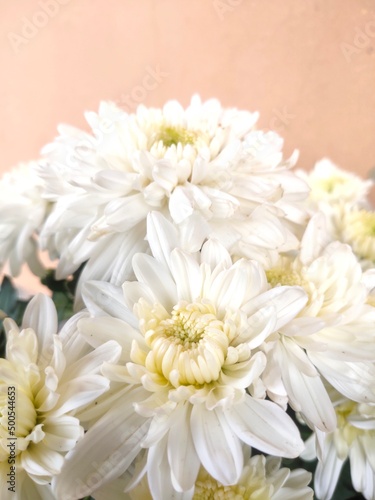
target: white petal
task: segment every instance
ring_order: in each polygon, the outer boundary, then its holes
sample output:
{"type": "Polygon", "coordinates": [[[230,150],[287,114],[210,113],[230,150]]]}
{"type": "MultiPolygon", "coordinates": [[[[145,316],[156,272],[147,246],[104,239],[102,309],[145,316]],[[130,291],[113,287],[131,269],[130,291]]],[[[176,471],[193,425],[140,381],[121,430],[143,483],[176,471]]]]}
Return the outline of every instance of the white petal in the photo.
{"type": "Polygon", "coordinates": [[[97,348],[72,364],[68,368],[60,379],[60,384],[80,376],[90,374],[98,374],[104,362],[111,363],[115,363],[119,360],[121,352],[121,346],[113,340],[110,340],[97,348]]]}
{"type": "Polygon", "coordinates": [[[337,360],[331,357],[329,358],[323,353],[318,353],[309,351],[308,356],[327,381],[338,391],[349,399],[358,402],[371,403],[375,403],[375,394],[373,381],[375,377],[375,365],[371,362],[353,362],[353,363],[337,360]]]}
{"type": "Polygon", "coordinates": [[[305,305],[308,299],[307,295],[302,288],[295,286],[279,286],[268,291],[249,301],[244,307],[245,312],[249,315],[254,313],[261,308],[268,305],[272,305],[275,307],[277,314],[277,322],[275,326],[276,330],[281,328],[295,317],[302,309],[305,305]]]}
{"type": "Polygon", "coordinates": [[[153,169],[153,177],[158,184],[164,189],[168,192],[171,192],[176,185],[178,181],[177,173],[176,168],[167,161],[159,160],[153,169]]]}
{"type": "Polygon", "coordinates": [[[65,357],[68,365],[73,363],[92,350],[91,346],[86,341],[84,337],[78,334],[78,329],[77,325],[80,320],[88,317],[88,311],[82,311],[77,313],[65,323],[59,334],[59,338],[62,344],[65,357]]]}
{"type": "Polygon", "coordinates": [[[148,481],[153,500],[190,500],[193,494],[192,490],[185,492],[179,492],[175,490],[172,484],[171,472],[167,455],[167,438],[165,438],[149,449],[148,454],[148,459],[147,463],[148,469],[148,481]]]}
{"type": "Polygon", "coordinates": [[[52,415],[61,415],[86,405],[90,403],[102,394],[109,389],[109,380],[102,376],[89,374],[90,375],[82,375],[58,387],[62,394],[55,407],[50,413],[52,415]]]}
{"type": "Polygon", "coordinates": [[[167,310],[171,310],[176,302],[176,286],[170,274],[163,264],[158,262],[152,257],[146,254],[137,254],[133,259],[133,268],[138,280],[142,283],[147,284],[154,296],[158,298],[158,302],[162,303],[167,310]]]}
{"type": "Polygon", "coordinates": [[[201,249],[202,245],[206,238],[210,235],[211,231],[211,227],[207,220],[199,213],[194,213],[179,224],[180,244],[183,249],[190,252],[197,252],[201,249]]]}
{"type": "Polygon", "coordinates": [[[359,492],[363,492],[366,487],[366,458],[364,449],[363,449],[359,440],[354,440],[351,447],[350,452],[350,458],[351,476],[354,489],[359,492]]]}
{"type": "Polygon", "coordinates": [[[228,269],[232,264],[232,260],[229,253],[226,249],[218,240],[211,238],[203,245],[201,252],[201,262],[204,262],[210,265],[211,270],[213,270],[219,266],[223,269],[228,269]]]}
{"type": "Polygon", "coordinates": [[[191,431],[197,453],[205,469],[218,481],[225,485],[233,484],[237,482],[242,471],[243,463],[243,457],[240,442],[225,418],[221,408],[208,411],[203,404],[195,404],[193,408],[191,416],[191,431]]]}
{"type": "Polygon", "coordinates": [[[181,186],[177,186],[173,191],[170,198],[169,203],[169,210],[173,220],[178,224],[182,222],[193,213],[194,210],[191,201],[181,186]]]}
{"type": "Polygon", "coordinates": [[[115,228],[116,231],[121,232],[125,232],[137,225],[141,221],[146,218],[147,214],[149,211],[149,206],[145,203],[142,193],[137,194],[115,199],[111,201],[107,204],[104,212],[105,216],[106,224],[115,228]]]}
{"type": "Polygon", "coordinates": [[[78,324],[79,333],[95,348],[111,340],[115,341],[123,348],[122,357],[128,361],[133,340],[135,340],[143,346],[144,344],[144,339],[140,332],[121,320],[116,318],[102,316],[97,318],[85,318],[80,320],[78,324]]]}
{"type": "Polygon", "coordinates": [[[51,298],[42,294],[38,294],[30,301],[25,311],[22,324],[22,328],[32,328],[38,336],[38,344],[39,354],[48,349],[52,342],[53,336],[57,331],[57,316],[54,304],[51,298]]]}
{"type": "Polygon", "coordinates": [[[58,451],[51,450],[41,442],[36,445],[31,443],[28,448],[21,453],[21,465],[29,474],[37,476],[42,476],[58,474],[62,467],[64,460],[63,455],[57,452],[58,451]]]}
{"type": "MultiPolygon", "coordinates": [[[[149,287],[145,284],[135,281],[133,282],[125,282],[122,286],[123,294],[124,298],[124,302],[129,311],[133,311],[135,304],[142,298],[150,304],[157,302],[157,299],[149,287]]],[[[138,320],[134,315],[131,325],[135,320],[138,325],[138,320]]]]}
{"type": "Polygon", "coordinates": [[[307,226],[301,241],[300,259],[303,264],[307,265],[320,256],[323,249],[327,246],[330,241],[327,229],[326,218],[322,212],[318,212],[311,218],[307,226]]]}
{"type": "Polygon", "coordinates": [[[82,289],[82,293],[84,301],[92,316],[101,316],[106,315],[123,320],[125,322],[136,328],[138,326],[138,322],[131,311],[124,304],[123,292],[122,288],[106,282],[98,281],[91,281],[85,283],[82,289]]]}
{"type": "Polygon", "coordinates": [[[171,255],[171,269],[177,288],[177,298],[191,302],[192,302],[201,295],[201,275],[198,263],[193,257],[178,249],[174,249],[171,255]]]}
{"type": "MultiPolygon", "coordinates": [[[[337,423],[335,410],[319,375],[308,376],[296,364],[292,351],[288,351],[289,342],[284,348],[280,342],[279,346],[281,355],[279,362],[282,375],[282,379],[292,406],[296,411],[300,411],[306,418],[310,424],[325,432],[333,431],[336,427],[337,423]]],[[[300,348],[299,356],[305,358],[305,364],[309,365],[312,364],[300,348]]]]}
{"type": "Polygon", "coordinates": [[[168,459],[174,479],[179,487],[178,491],[187,491],[193,488],[197,477],[200,465],[200,461],[196,452],[190,430],[190,425],[191,405],[187,403],[180,405],[180,408],[175,410],[176,414],[174,417],[173,423],[169,431],[168,438],[168,459]]]}
{"type": "Polygon", "coordinates": [[[290,417],[277,405],[270,401],[256,399],[246,395],[244,402],[236,404],[226,410],[226,415],[229,425],[241,440],[259,450],[273,455],[293,458],[298,456],[305,447],[300,437],[298,429],[290,417]]]}
{"type": "Polygon", "coordinates": [[[92,493],[98,488],[109,481],[121,475],[129,466],[141,450],[140,443],[148,429],[149,421],[134,412],[132,402],[138,397],[142,397],[139,391],[132,391],[113,406],[85,435],[72,452],[68,453],[61,473],[53,479],[52,485],[56,497],[62,500],[69,500],[73,498],[81,498],[92,493]]]}
{"type": "Polygon", "coordinates": [[[321,499],[330,499],[333,495],[344,462],[338,458],[333,440],[331,440],[326,449],[327,453],[323,462],[318,462],[314,479],[314,488],[316,496],[321,499]]]}
{"type": "Polygon", "coordinates": [[[209,298],[217,305],[219,314],[225,314],[227,309],[234,310],[238,310],[243,304],[247,302],[252,295],[252,288],[253,286],[257,287],[258,283],[254,283],[254,264],[243,259],[241,259],[228,269],[223,271],[217,275],[212,284],[209,298]]]}
{"type": "Polygon", "coordinates": [[[95,242],[95,249],[90,252],[90,259],[85,265],[78,282],[76,293],[75,310],[80,310],[84,305],[81,296],[81,292],[83,284],[93,280],[108,281],[120,287],[125,280],[133,279],[132,265],[131,264],[134,254],[138,252],[144,252],[147,248],[147,242],[144,241],[145,227],[145,220],[125,233],[105,235],[99,241],[95,242]]]}
{"type": "Polygon", "coordinates": [[[157,260],[169,267],[170,255],[172,250],[178,246],[179,241],[177,228],[170,222],[159,212],[151,212],[147,218],[147,237],[152,253],[157,260]]]}
{"type": "Polygon", "coordinates": [[[254,314],[249,317],[249,327],[238,336],[237,335],[231,345],[237,345],[243,342],[247,342],[249,349],[254,349],[260,345],[269,335],[275,331],[276,320],[277,321],[275,308],[272,306],[267,306],[260,309],[254,314]]]}

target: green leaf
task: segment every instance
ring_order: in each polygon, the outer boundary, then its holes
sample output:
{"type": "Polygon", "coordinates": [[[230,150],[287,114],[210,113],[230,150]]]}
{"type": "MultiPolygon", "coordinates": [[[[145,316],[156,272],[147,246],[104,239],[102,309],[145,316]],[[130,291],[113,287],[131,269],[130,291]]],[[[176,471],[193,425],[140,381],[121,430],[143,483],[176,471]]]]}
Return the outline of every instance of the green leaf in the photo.
{"type": "Polygon", "coordinates": [[[5,331],[3,327],[3,320],[7,317],[12,318],[19,326],[22,322],[22,318],[28,302],[19,299],[17,290],[14,286],[10,278],[4,275],[0,289],[0,357],[4,358],[5,354],[6,338],[5,331]]]}
{"type": "Polygon", "coordinates": [[[55,292],[52,294],[52,298],[56,307],[57,312],[58,316],[58,322],[60,323],[70,318],[73,314],[73,301],[70,295],[65,292],[55,292]]]}

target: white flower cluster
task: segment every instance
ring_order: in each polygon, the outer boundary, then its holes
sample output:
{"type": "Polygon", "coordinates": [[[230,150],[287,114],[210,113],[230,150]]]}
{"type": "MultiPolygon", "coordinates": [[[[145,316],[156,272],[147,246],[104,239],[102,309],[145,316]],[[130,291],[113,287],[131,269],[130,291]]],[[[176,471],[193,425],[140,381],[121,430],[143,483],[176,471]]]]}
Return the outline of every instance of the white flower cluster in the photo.
{"type": "Polygon", "coordinates": [[[354,488],[369,500],[375,498],[375,463],[373,457],[375,401],[375,218],[366,199],[371,183],[343,171],[325,159],[309,174],[292,171],[297,155],[285,161],[282,156],[282,139],[276,134],[255,129],[256,114],[222,107],[216,99],[202,102],[196,95],[186,109],[173,100],[159,110],[140,106],[135,114],[128,114],[111,103],[101,103],[98,113],[86,113],[92,134],[61,125],[59,138],[43,149],[43,158],[34,169],[32,182],[14,174],[14,188],[10,197],[3,196],[0,206],[4,228],[0,246],[1,263],[9,262],[13,273],[35,253],[36,241],[57,260],[56,279],[65,279],[80,269],[75,303],[76,313],[56,336],[56,318],[49,300],[38,297],[29,304],[21,330],[9,319],[6,359],[0,361],[1,412],[0,455],[1,498],[27,498],[25,487],[43,499],[76,500],[91,494],[95,499],[237,499],[312,500],[311,475],[304,470],[283,468],[280,458],[319,457],[315,478],[315,493],[320,500],[332,498],[343,462],[350,458],[354,488]],[[12,497],[7,488],[9,427],[7,389],[14,386],[18,395],[15,462],[19,476],[18,497],[12,497]],[[314,432],[305,449],[296,421],[303,422],[314,432]]]}

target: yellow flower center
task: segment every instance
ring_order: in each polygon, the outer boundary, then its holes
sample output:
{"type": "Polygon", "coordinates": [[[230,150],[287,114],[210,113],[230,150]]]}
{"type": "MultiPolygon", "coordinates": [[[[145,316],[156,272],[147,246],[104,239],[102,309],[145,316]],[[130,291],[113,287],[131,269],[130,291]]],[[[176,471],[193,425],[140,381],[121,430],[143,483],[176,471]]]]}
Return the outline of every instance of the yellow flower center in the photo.
{"type": "Polygon", "coordinates": [[[375,430],[357,427],[350,422],[350,418],[354,416],[353,421],[359,420],[359,427],[361,421],[364,422],[373,420],[375,415],[373,406],[362,403],[358,403],[351,401],[347,401],[335,407],[337,418],[337,427],[333,434],[333,440],[338,457],[342,460],[346,459],[350,453],[350,449],[354,442],[359,438],[367,440],[375,438],[375,430]]]}
{"type": "Polygon", "coordinates": [[[190,144],[194,144],[197,138],[197,133],[178,126],[173,126],[165,125],[160,127],[159,131],[157,134],[154,142],[161,141],[165,147],[169,147],[173,145],[177,146],[179,144],[185,145],[190,144]]]}
{"type": "Polygon", "coordinates": [[[155,310],[151,311],[144,325],[146,342],[150,349],[145,361],[145,365],[148,370],[161,375],[176,387],[183,385],[200,385],[210,383],[218,379],[227,354],[229,343],[229,336],[230,326],[217,318],[215,307],[208,301],[189,303],[182,301],[174,307],[170,315],[161,313],[155,310]]]}
{"type": "Polygon", "coordinates": [[[301,277],[300,274],[293,270],[286,268],[272,268],[266,272],[267,279],[271,286],[274,287],[283,285],[284,286],[300,286],[305,288],[307,284],[306,280],[301,277]]]}
{"type": "Polygon", "coordinates": [[[193,500],[269,500],[272,495],[273,489],[272,485],[267,483],[264,469],[260,470],[253,467],[245,467],[239,483],[231,486],[224,486],[213,478],[205,471],[201,470],[195,485],[193,500]]]}
{"type": "Polygon", "coordinates": [[[338,434],[336,439],[343,439],[347,445],[351,446],[354,440],[360,435],[365,433],[367,431],[354,427],[348,420],[348,418],[351,414],[356,412],[357,407],[357,403],[351,401],[347,401],[347,402],[340,405],[335,408],[336,413],[337,417],[337,424],[338,434]]]}
{"type": "Polygon", "coordinates": [[[334,176],[333,174],[333,176],[325,178],[320,179],[318,184],[321,189],[322,190],[328,193],[332,193],[336,188],[337,186],[342,185],[349,181],[345,178],[338,176],[334,176]]]}
{"type": "Polygon", "coordinates": [[[249,497],[244,496],[245,491],[245,487],[236,485],[232,486],[224,486],[219,483],[209,476],[206,480],[197,481],[193,498],[193,500],[242,500],[249,497]]]}
{"type": "Polygon", "coordinates": [[[347,216],[345,220],[343,234],[345,241],[351,245],[355,253],[361,258],[372,260],[375,260],[375,212],[372,212],[363,209],[350,212],[347,216]]]}

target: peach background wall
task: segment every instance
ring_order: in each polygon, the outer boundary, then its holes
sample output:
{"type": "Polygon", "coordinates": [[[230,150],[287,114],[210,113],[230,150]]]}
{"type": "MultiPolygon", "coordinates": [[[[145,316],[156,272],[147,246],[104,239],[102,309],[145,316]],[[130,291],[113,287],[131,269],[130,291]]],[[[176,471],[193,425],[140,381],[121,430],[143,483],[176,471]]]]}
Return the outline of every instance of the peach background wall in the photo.
{"type": "Polygon", "coordinates": [[[41,147],[53,139],[60,121],[84,127],[83,110],[96,110],[100,99],[114,100],[129,111],[133,111],[138,103],[159,106],[169,99],[178,98],[185,106],[193,93],[198,92],[203,98],[218,97],[224,105],[261,111],[260,126],[277,130],[285,139],[285,151],[288,155],[295,147],[301,151],[299,166],[308,169],[321,157],[328,156],[342,167],[366,175],[375,164],[375,0],[2,0],[0,7],[0,61],[2,72],[0,80],[0,173],[20,161],[37,158],[41,147]]]}
{"type": "Polygon", "coordinates": [[[300,166],[310,168],[317,159],[327,155],[343,167],[365,173],[375,165],[375,0],[2,0],[0,8],[0,59],[2,71],[0,82],[0,131],[1,169],[7,169],[19,161],[37,157],[41,146],[55,137],[57,123],[66,122],[84,127],[83,110],[96,109],[100,99],[111,99],[132,111],[139,102],[159,106],[171,98],[177,98],[186,105],[194,91],[206,98],[216,96],[226,105],[261,111],[260,126],[277,130],[286,140],[286,153],[297,147],[301,151],[300,166]],[[156,79],[145,76],[157,72],[156,79]]]}

